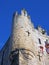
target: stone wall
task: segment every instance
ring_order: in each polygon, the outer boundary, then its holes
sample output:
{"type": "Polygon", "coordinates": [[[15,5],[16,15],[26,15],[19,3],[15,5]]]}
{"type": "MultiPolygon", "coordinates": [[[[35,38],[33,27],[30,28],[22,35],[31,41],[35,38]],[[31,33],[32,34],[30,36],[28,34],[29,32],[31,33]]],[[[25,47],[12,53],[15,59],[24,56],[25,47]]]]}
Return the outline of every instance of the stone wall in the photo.
{"type": "Polygon", "coordinates": [[[49,54],[47,54],[45,46],[45,41],[48,40],[49,42],[49,37],[46,33],[45,35],[45,30],[40,27],[37,28],[39,29],[35,29],[34,26],[31,21],[30,17],[28,16],[26,11],[24,10],[22,10],[21,13],[21,15],[19,15],[18,16],[17,11],[14,16],[13,20],[12,24],[13,22],[12,29],[10,37],[3,48],[0,53],[0,65],[49,65],[49,54]],[[44,31],[44,35],[43,33],[44,31]]]}

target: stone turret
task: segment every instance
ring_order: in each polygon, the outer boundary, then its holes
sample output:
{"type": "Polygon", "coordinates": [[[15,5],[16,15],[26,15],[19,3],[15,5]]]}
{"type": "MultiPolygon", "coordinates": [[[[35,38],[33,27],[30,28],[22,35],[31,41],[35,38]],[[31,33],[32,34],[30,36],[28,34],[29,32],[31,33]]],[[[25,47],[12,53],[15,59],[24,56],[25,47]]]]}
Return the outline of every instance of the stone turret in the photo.
{"type": "MultiPolygon", "coordinates": [[[[17,47],[21,46],[21,44],[22,44],[22,46],[24,46],[23,43],[25,44],[24,41],[25,41],[25,37],[26,37],[25,35],[26,35],[26,31],[29,31],[30,29],[32,29],[32,24],[31,21],[28,19],[28,17],[27,17],[27,12],[24,10],[21,11],[21,14],[19,15],[16,13],[13,20],[13,25],[12,25],[12,33],[11,33],[11,37],[12,39],[11,40],[12,40],[12,50],[13,48],[15,49],[17,47]],[[20,39],[22,38],[23,40],[20,39]],[[24,40],[24,41],[23,40],[24,40]],[[22,43],[23,42],[23,43],[22,43]]],[[[32,42],[30,41],[30,42],[32,42]]]]}
{"type": "MultiPolygon", "coordinates": [[[[20,64],[20,65],[28,65],[28,63],[30,63],[30,61],[32,62],[33,58],[30,57],[31,58],[27,57],[27,54],[29,54],[28,56],[34,56],[34,61],[36,61],[35,58],[34,54],[35,52],[33,52],[33,49],[35,50],[35,47],[34,47],[34,42],[32,38],[32,29],[33,29],[33,26],[30,19],[28,18],[27,12],[24,10],[21,11],[21,14],[19,15],[16,13],[13,20],[13,25],[12,25],[12,33],[11,33],[11,53],[10,56],[12,56],[12,54],[14,54],[17,53],[18,55],[17,59],[20,59],[16,61],[19,62],[18,64],[20,64]],[[29,60],[27,58],[32,59],[32,60],[29,60]],[[14,50],[15,52],[13,52],[14,50]],[[26,62],[26,61],[28,61],[26,62]],[[26,63],[24,64],[24,63],[26,63]],[[13,53],[12,52],[13,52],[13,53]],[[18,52],[19,52],[19,53],[18,52]],[[24,54],[25,54],[25,55],[24,54]],[[23,55],[24,55],[24,56],[23,55]],[[23,57],[22,57],[23,56],[23,57]]],[[[12,61],[11,61],[12,62],[12,61]]],[[[30,65],[30,64],[29,65],[30,65]]]]}
{"type": "Polygon", "coordinates": [[[49,41],[49,36],[44,34],[46,33],[44,29],[42,29],[39,25],[38,30],[34,28],[34,25],[33,25],[30,17],[25,9],[24,8],[21,12],[21,14],[19,14],[16,12],[14,13],[12,23],[12,29],[10,37],[5,46],[2,50],[0,54],[0,65],[49,65],[49,46],[45,45],[46,44],[48,44],[49,45],[48,42],[49,44],[49,42],[46,41],[47,39],[49,41]]]}

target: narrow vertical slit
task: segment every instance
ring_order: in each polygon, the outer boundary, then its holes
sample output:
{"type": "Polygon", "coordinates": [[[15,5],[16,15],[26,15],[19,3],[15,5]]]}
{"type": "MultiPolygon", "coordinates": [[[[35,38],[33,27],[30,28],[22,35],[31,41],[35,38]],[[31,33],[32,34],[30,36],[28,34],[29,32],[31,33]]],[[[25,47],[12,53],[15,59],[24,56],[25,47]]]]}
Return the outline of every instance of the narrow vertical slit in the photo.
{"type": "Polygon", "coordinates": [[[39,38],[38,41],[39,39],[39,44],[41,44],[41,40],[39,38]]]}

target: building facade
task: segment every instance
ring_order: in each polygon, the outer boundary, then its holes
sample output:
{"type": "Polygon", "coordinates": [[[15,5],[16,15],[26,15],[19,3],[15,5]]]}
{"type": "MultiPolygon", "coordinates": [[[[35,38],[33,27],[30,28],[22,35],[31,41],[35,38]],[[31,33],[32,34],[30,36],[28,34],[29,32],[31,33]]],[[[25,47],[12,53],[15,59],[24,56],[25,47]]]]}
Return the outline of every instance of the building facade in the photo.
{"type": "Polygon", "coordinates": [[[23,10],[22,9],[21,14],[18,14],[17,12],[13,15],[13,19],[12,26],[11,34],[5,45],[0,52],[0,65],[49,65],[49,37],[44,29],[42,29],[39,25],[36,30],[36,28],[34,28],[34,26],[29,15],[28,16],[27,11],[23,10]]]}

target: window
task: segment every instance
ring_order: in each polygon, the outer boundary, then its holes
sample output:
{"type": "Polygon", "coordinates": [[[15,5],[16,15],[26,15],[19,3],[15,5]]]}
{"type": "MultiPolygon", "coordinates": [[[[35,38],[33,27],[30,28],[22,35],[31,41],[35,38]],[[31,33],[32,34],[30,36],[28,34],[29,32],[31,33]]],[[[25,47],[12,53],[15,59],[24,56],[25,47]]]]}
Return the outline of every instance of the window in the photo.
{"type": "Polygon", "coordinates": [[[28,31],[26,31],[29,37],[30,33],[29,31],[28,31]]]}
{"type": "Polygon", "coordinates": [[[39,38],[38,41],[39,39],[39,44],[41,44],[41,40],[39,38]]]}

